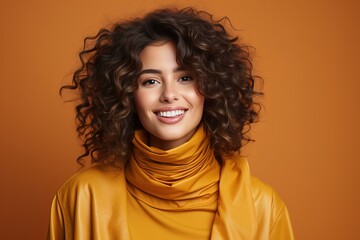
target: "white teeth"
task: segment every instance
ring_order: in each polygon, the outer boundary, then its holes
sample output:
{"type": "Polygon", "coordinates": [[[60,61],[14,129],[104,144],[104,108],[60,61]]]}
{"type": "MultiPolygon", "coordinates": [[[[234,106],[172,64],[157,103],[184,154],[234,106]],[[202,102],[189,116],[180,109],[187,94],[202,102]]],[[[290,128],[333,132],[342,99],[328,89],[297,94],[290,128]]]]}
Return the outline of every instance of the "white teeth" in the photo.
{"type": "Polygon", "coordinates": [[[163,111],[156,113],[161,117],[174,117],[184,114],[185,110],[173,110],[171,111],[163,111]]]}

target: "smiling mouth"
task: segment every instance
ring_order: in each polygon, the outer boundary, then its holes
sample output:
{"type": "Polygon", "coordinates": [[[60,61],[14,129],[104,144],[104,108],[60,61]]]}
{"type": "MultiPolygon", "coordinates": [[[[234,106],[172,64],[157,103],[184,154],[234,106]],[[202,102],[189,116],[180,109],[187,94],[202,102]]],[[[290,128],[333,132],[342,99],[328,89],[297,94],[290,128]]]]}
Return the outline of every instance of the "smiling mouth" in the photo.
{"type": "Polygon", "coordinates": [[[185,110],[172,110],[170,111],[162,111],[156,112],[156,115],[160,117],[170,118],[175,117],[177,117],[182,115],[187,111],[185,110]]]}

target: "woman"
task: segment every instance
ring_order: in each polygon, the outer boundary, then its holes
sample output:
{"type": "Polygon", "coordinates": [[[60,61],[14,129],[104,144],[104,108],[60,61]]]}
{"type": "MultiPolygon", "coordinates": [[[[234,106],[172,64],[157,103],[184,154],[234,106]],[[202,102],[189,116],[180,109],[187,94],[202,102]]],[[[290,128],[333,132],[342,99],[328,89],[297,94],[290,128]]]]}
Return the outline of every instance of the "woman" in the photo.
{"type": "Polygon", "coordinates": [[[73,84],[62,88],[79,90],[81,102],[77,107],[78,132],[83,138],[85,152],[78,160],[90,155],[94,166],[75,175],[62,186],[53,200],[48,239],[294,239],[287,210],[283,202],[271,188],[250,175],[246,160],[239,155],[240,149],[249,139],[246,135],[251,125],[258,117],[257,106],[253,98],[260,93],[254,92],[254,85],[257,78],[253,76],[247,48],[238,44],[237,39],[229,36],[220,21],[214,21],[209,14],[189,8],[181,10],[160,10],[150,13],[143,18],[117,24],[110,30],[103,29],[93,38],[89,38],[80,54],[82,67],[74,73],[73,84]]]}

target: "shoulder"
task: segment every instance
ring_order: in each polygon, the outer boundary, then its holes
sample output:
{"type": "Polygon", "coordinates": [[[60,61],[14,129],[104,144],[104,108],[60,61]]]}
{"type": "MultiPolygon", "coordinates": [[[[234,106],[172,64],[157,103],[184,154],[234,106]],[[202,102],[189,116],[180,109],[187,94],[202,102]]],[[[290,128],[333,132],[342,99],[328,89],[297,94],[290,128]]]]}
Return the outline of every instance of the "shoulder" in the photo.
{"type": "Polygon", "coordinates": [[[274,188],[255,177],[253,175],[251,178],[251,189],[254,201],[254,203],[259,212],[268,213],[270,218],[273,219],[277,219],[281,213],[285,210],[286,207],[284,202],[279,195],[274,189],[274,188]]]}
{"type": "Polygon", "coordinates": [[[284,204],[278,194],[273,187],[254,176],[251,176],[251,188],[253,195],[254,199],[262,199],[270,201],[275,201],[275,203],[280,204],[284,204]]]}
{"type": "Polygon", "coordinates": [[[78,237],[82,239],[90,239],[96,232],[101,231],[97,227],[104,225],[108,226],[119,221],[117,216],[122,216],[119,212],[119,206],[125,206],[124,202],[126,198],[126,180],[123,172],[123,168],[118,168],[108,165],[94,166],[83,170],[77,173],[67,180],[58,191],[54,198],[51,210],[50,234],[57,236],[62,239],[78,239],[78,237]],[[76,234],[80,234],[79,236],[75,237],[76,234]]]}
{"type": "MultiPolygon", "coordinates": [[[[268,239],[295,239],[293,231],[289,214],[286,206],[284,202],[275,190],[270,186],[256,178],[253,176],[251,180],[252,184],[252,189],[257,218],[260,226],[262,226],[262,230],[266,229],[266,234],[268,234],[270,238],[268,239]]],[[[260,230],[258,234],[263,234],[260,230]]]]}
{"type": "Polygon", "coordinates": [[[96,165],[89,168],[82,170],[75,174],[67,180],[57,192],[57,196],[59,199],[70,198],[76,197],[73,195],[86,195],[108,191],[120,185],[119,183],[123,181],[124,176],[122,168],[115,167],[110,165],[96,165]]]}
{"type": "Polygon", "coordinates": [[[228,161],[223,167],[227,168],[226,175],[233,175],[232,179],[238,179],[238,181],[232,181],[238,185],[237,189],[245,194],[250,197],[251,195],[251,199],[248,200],[252,202],[258,219],[263,219],[265,218],[272,223],[279,217],[286,208],[285,204],[273,187],[255,177],[251,175],[248,163],[246,159],[242,157],[236,156],[232,158],[228,158],[228,161]]]}
{"type": "Polygon", "coordinates": [[[283,201],[272,187],[251,175],[248,163],[246,159],[236,155],[229,157],[223,162],[222,169],[222,175],[220,179],[220,186],[223,186],[220,190],[220,197],[222,192],[230,192],[231,193],[226,199],[233,209],[237,209],[236,211],[241,212],[241,217],[239,221],[241,225],[252,224],[256,227],[256,239],[294,239],[293,236],[291,224],[287,209],[283,201]]]}

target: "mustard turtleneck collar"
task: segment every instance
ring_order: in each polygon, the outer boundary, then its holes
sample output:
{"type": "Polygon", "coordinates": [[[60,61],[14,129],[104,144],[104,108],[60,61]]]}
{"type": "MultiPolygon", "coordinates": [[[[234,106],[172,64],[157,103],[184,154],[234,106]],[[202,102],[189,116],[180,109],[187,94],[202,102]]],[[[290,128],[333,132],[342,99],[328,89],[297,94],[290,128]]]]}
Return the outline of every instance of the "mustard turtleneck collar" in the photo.
{"type": "Polygon", "coordinates": [[[215,210],[218,193],[218,183],[220,176],[220,167],[215,158],[209,143],[209,140],[204,129],[201,125],[189,141],[173,149],[167,150],[163,150],[146,145],[144,139],[143,131],[137,131],[133,140],[134,148],[132,157],[126,167],[126,177],[128,184],[128,191],[136,198],[155,208],[171,210],[175,208],[179,210],[194,209],[202,209],[215,210]]]}

